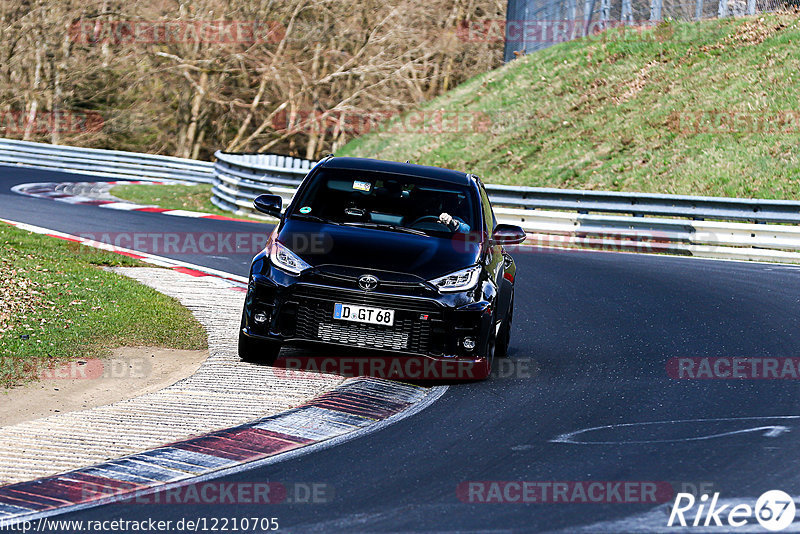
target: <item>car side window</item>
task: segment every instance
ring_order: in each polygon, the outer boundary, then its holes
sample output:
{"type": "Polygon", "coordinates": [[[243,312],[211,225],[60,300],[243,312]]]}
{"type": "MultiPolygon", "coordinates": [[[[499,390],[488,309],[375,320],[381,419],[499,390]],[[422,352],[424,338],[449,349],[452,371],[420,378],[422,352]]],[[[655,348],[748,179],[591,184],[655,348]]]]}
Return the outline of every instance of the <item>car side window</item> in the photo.
{"type": "Polygon", "coordinates": [[[491,234],[494,230],[497,225],[497,222],[488,196],[482,183],[479,182],[479,188],[481,197],[481,201],[483,212],[485,224],[490,225],[491,223],[491,227],[487,227],[487,231],[491,234]]]}

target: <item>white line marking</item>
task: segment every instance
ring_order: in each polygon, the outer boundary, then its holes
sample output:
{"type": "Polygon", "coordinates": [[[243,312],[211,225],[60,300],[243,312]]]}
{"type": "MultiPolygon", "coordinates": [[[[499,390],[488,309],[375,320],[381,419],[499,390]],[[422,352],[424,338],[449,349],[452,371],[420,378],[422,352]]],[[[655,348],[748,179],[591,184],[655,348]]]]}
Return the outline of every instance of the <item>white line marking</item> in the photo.
{"type": "MultiPolygon", "coordinates": [[[[588,428],[559,435],[549,442],[554,443],[562,443],[586,445],[633,444],[681,442],[707,440],[739,434],[765,431],[764,437],[774,438],[790,431],[790,427],[779,425],[768,425],[702,436],[667,439],[643,440],[586,441],[577,440],[576,437],[583,434],[599,430],[605,430],[640,426],[663,425],[674,425],[694,423],[738,421],[754,421],[800,419],[799,415],[789,416],[771,416],[724,418],[714,418],[658,421],[650,422],[614,424],[588,428]]],[[[514,447],[514,450],[525,450],[520,447],[514,447]]]]}
{"type": "Polygon", "coordinates": [[[208,214],[200,212],[183,210],[169,210],[161,213],[166,215],[186,217],[195,218],[200,218],[207,217],[208,214]]]}
{"type": "Polygon", "coordinates": [[[138,204],[123,202],[115,202],[111,203],[105,204],[100,207],[119,210],[128,211],[133,211],[145,208],[156,208],[157,206],[138,205],[138,204]]]}

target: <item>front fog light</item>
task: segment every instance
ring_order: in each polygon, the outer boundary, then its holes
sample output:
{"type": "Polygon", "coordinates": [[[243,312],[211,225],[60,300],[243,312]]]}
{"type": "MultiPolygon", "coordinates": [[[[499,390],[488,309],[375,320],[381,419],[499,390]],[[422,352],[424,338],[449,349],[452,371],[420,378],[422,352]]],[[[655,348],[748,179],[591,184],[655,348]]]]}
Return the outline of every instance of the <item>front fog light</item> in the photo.
{"type": "Polygon", "coordinates": [[[253,317],[255,322],[259,324],[262,324],[267,321],[267,315],[263,312],[258,312],[253,317]]]}
{"type": "Polygon", "coordinates": [[[465,350],[470,351],[474,349],[476,345],[476,340],[472,337],[465,337],[462,341],[462,346],[463,346],[465,350]]]}

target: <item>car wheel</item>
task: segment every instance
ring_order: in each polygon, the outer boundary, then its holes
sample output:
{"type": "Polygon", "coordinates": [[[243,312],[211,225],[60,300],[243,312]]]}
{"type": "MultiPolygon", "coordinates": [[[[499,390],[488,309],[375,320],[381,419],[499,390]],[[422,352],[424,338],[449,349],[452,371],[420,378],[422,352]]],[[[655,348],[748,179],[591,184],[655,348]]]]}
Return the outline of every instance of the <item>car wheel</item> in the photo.
{"type": "Polygon", "coordinates": [[[508,313],[506,319],[501,326],[498,336],[496,351],[496,356],[500,358],[504,358],[508,356],[508,350],[510,343],[510,338],[513,322],[514,300],[514,295],[512,294],[508,313]]]}
{"type": "Polygon", "coordinates": [[[272,364],[277,358],[281,348],[281,344],[276,342],[253,339],[240,332],[238,343],[238,353],[241,360],[252,363],[257,363],[272,364]]]}
{"type": "Polygon", "coordinates": [[[496,343],[497,339],[496,333],[494,328],[490,328],[489,337],[484,355],[484,364],[478,368],[475,378],[481,380],[486,379],[490,376],[497,345],[496,343]]]}

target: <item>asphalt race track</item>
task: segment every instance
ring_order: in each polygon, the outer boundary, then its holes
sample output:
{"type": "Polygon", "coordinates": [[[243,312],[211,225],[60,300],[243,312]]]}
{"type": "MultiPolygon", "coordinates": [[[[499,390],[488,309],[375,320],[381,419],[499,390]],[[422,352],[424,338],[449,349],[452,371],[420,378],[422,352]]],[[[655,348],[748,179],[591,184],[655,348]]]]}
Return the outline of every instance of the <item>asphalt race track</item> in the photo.
{"type": "MultiPolygon", "coordinates": [[[[144,236],[148,233],[171,232],[183,235],[191,233],[196,235],[205,232],[224,232],[249,236],[255,232],[268,234],[271,227],[258,223],[226,221],[224,225],[214,224],[220,222],[214,220],[167,216],[153,217],[153,213],[119,211],[83,205],[71,205],[66,203],[20,195],[10,191],[11,187],[20,183],[45,182],[103,181],[102,178],[42,170],[0,166],[0,217],[77,235],[83,233],[93,234],[110,233],[112,240],[121,238],[120,246],[131,248],[125,237],[137,235],[144,236]]],[[[243,253],[223,256],[186,253],[176,253],[160,249],[146,252],[247,276],[250,262],[255,253],[243,253]]]]}
{"type": "MultiPolygon", "coordinates": [[[[560,531],[624,531],[617,522],[670,502],[550,502],[546,503],[470,502],[456,488],[470,481],[530,481],[549,482],[620,481],[669,483],[676,491],[700,485],[724,498],[754,498],[774,488],[799,496],[800,418],[779,416],[800,416],[800,393],[795,380],[676,380],[667,375],[667,361],[676,357],[792,357],[800,355],[800,267],[627,254],[551,250],[519,252],[515,319],[510,359],[499,376],[480,383],[453,384],[440,399],[424,411],[365,437],[225,478],[224,482],[279,482],[290,488],[295,483],[327,485],[327,502],[265,505],[168,505],[119,503],[67,514],[60,519],[158,519],[256,517],[277,517],[282,531],[303,532],[560,531]],[[569,434],[601,425],[610,427],[575,435],[569,434]]],[[[0,217],[69,232],[268,232],[266,225],[125,212],[24,197],[8,191],[15,183],[80,180],[75,175],[0,166],[0,217]]],[[[246,276],[250,256],[164,255],[246,276]]],[[[649,529],[665,529],[667,511],[650,518],[649,529]]]]}

